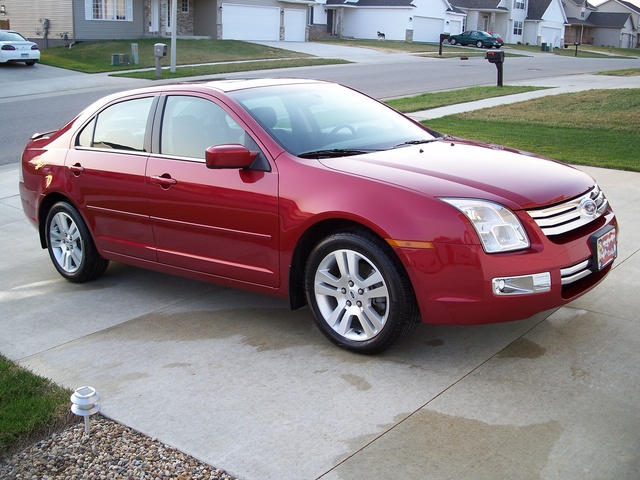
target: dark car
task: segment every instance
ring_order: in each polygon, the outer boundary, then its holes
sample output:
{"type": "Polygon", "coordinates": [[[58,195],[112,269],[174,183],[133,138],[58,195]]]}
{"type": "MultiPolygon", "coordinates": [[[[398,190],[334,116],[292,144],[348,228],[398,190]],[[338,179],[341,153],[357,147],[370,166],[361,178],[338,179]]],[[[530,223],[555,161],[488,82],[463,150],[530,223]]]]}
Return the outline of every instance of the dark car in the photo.
{"type": "Polygon", "coordinates": [[[320,330],[332,341],[345,348],[364,353],[379,353],[411,333],[419,323],[476,324],[522,319],[569,302],[596,286],[610,272],[616,253],[616,219],[602,191],[589,175],[563,164],[514,150],[448,137],[431,130],[366,95],[333,83],[309,80],[259,79],[157,86],[111,95],[91,105],[59,130],[32,136],[23,154],[19,189],[25,214],[36,227],[57,271],[70,282],[86,282],[104,275],[110,260],[290,299],[292,309],[308,305],[320,330]]]}
{"type": "Polygon", "coordinates": [[[452,46],[458,44],[463,46],[470,45],[474,45],[479,48],[485,47],[489,48],[493,47],[500,48],[504,43],[499,35],[495,35],[484,31],[470,30],[457,35],[451,35],[449,38],[449,42],[452,46]]]}

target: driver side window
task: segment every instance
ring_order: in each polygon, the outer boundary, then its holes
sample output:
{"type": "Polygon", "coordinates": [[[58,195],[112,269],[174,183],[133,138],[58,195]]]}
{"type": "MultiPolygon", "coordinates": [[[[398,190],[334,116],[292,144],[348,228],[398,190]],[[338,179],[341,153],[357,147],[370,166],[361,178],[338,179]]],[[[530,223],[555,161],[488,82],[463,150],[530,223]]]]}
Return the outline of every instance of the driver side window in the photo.
{"type": "Polygon", "coordinates": [[[205,150],[211,146],[225,144],[240,144],[245,145],[247,136],[244,130],[218,105],[208,100],[199,97],[174,95],[167,97],[162,120],[160,153],[167,155],[201,159],[205,159],[205,150]]]}

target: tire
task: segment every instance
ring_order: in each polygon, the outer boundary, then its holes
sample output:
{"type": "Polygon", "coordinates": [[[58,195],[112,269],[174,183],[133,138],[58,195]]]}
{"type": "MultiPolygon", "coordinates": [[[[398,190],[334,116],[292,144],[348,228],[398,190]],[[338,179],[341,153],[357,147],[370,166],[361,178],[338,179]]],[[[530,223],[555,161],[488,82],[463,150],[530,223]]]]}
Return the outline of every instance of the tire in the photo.
{"type": "Polygon", "coordinates": [[[412,333],[420,322],[417,304],[408,276],[386,243],[373,234],[363,231],[346,231],[333,234],[319,243],[310,254],[305,271],[305,289],[307,300],[317,325],[324,335],[335,344],[348,350],[364,354],[375,354],[383,352],[412,333]]]}
{"type": "Polygon", "coordinates": [[[456,39],[452,37],[449,40],[450,45],[455,45],[456,43],[456,39]]]}
{"type": "Polygon", "coordinates": [[[53,264],[62,277],[73,283],[81,283],[93,280],[101,276],[105,271],[109,262],[100,256],[87,227],[81,216],[73,206],[63,201],[55,204],[48,213],[45,226],[47,248],[53,264]]]}
{"type": "Polygon", "coordinates": [[[476,45],[477,48],[482,48],[484,44],[481,40],[478,40],[475,45],[476,45]]]}

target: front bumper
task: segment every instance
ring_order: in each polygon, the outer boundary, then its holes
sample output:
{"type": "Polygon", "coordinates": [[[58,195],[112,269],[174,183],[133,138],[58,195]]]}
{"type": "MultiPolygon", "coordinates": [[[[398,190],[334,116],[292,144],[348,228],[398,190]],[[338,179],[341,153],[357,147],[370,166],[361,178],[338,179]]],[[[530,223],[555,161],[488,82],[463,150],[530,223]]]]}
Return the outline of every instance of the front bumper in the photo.
{"type": "Polygon", "coordinates": [[[397,253],[405,264],[414,288],[423,322],[434,324],[454,324],[465,325],[503,322],[528,318],[540,312],[562,306],[589,291],[604,279],[612,267],[612,262],[600,269],[593,265],[594,251],[593,238],[612,227],[618,229],[614,213],[610,211],[605,215],[568,241],[556,244],[544,236],[533,239],[531,248],[518,252],[487,255],[480,245],[450,244],[434,242],[433,250],[397,248],[397,253]]]}

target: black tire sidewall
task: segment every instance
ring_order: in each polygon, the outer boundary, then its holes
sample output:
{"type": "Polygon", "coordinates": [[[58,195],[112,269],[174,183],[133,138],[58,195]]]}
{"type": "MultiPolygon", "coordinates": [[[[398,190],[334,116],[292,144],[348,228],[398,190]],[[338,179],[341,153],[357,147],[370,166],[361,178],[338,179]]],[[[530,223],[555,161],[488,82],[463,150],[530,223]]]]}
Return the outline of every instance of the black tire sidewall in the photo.
{"type": "Polygon", "coordinates": [[[413,293],[403,270],[392,257],[393,252],[388,252],[377,238],[370,234],[359,232],[339,232],[326,238],[317,245],[310,254],[305,271],[305,290],[308,305],[312,312],[315,321],[321,331],[327,338],[340,347],[360,353],[371,354],[379,353],[387,349],[402,337],[407,323],[411,317],[415,303],[412,303],[413,293]],[[332,252],[343,249],[351,250],[363,255],[372,263],[382,276],[389,292],[389,314],[386,322],[381,331],[373,338],[363,341],[356,341],[345,338],[337,333],[326,323],[316,303],[314,288],[316,271],[322,260],[332,252]]]}
{"type": "Polygon", "coordinates": [[[77,209],[67,202],[62,201],[55,204],[48,212],[45,225],[45,232],[47,243],[47,247],[52,263],[61,276],[70,281],[76,283],[82,283],[93,279],[102,274],[106,268],[107,261],[101,258],[97,252],[90,233],[83,218],[79,213],[77,209]],[[83,254],[79,268],[75,272],[71,273],[67,272],[60,266],[53,253],[51,245],[50,231],[52,220],[59,213],[64,213],[72,219],[79,231],[83,254]]]}

